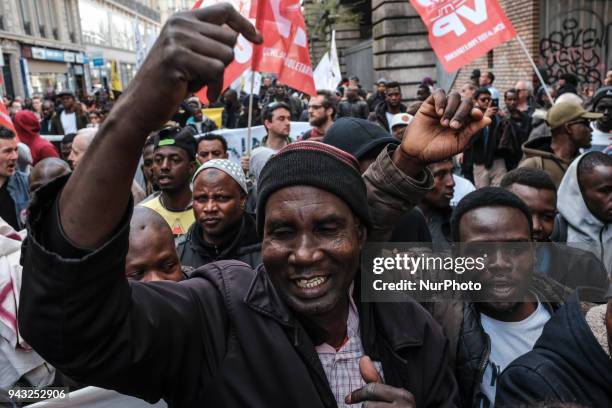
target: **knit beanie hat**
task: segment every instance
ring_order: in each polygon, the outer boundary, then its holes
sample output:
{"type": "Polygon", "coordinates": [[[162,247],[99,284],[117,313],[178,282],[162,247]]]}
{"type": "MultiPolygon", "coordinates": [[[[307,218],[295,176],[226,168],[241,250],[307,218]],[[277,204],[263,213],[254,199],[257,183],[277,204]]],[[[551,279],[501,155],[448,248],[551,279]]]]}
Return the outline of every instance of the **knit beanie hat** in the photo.
{"type": "Polygon", "coordinates": [[[371,229],[371,221],[367,199],[366,187],[361,177],[357,160],[351,155],[339,149],[319,142],[309,141],[301,141],[289,145],[280,150],[268,160],[261,173],[258,182],[257,219],[257,231],[263,236],[265,221],[265,211],[266,203],[271,194],[285,187],[300,185],[316,187],[336,195],[344,201],[367,228],[371,229]]]}

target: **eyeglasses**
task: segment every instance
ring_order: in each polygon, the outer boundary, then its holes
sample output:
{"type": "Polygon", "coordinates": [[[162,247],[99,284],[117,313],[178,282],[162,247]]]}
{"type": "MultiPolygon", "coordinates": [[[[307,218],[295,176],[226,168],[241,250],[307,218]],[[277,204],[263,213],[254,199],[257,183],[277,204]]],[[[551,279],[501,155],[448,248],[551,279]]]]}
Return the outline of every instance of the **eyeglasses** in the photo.
{"type": "Polygon", "coordinates": [[[587,127],[590,127],[590,121],[583,119],[581,120],[572,121],[566,124],[570,125],[583,125],[587,127]]]}

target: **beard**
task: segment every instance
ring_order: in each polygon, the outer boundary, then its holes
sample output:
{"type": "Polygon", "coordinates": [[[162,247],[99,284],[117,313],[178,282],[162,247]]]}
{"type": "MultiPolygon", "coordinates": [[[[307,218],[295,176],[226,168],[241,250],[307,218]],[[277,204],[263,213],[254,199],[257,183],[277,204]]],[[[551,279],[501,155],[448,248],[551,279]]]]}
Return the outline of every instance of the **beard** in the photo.
{"type": "Polygon", "coordinates": [[[313,118],[309,121],[310,125],[314,127],[318,127],[321,126],[327,122],[327,117],[325,116],[320,116],[322,117],[317,117],[313,118]]]}

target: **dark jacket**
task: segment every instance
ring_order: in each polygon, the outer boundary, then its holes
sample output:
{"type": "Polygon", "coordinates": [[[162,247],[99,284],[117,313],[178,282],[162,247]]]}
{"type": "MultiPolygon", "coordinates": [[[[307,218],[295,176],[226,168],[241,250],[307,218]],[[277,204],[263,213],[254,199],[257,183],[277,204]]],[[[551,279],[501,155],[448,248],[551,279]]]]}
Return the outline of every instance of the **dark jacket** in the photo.
{"type": "Polygon", "coordinates": [[[542,170],[549,174],[558,189],[564,175],[570,164],[571,163],[558,158],[554,153],[551,148],[552,137],[540,137],[535,139],[530,140],[523,144],[522,148],[524,156],[518,167],[527,167],[542,170]]]}
{"type": "MultiPolygon", "coordinates": [[[[387,109],[387,102],[383,102],[378,104],[374,111],[369,114],[368,120],[374,122],[378,123],[379,125],[385,129],[390,133],[391,132],[390,125],[388,122],[386,115],[387,109]]],[[[407,108],[404,104],[399,104],[400,113],[406,112],[407,108]]]]}
{"type": "Polygon", "coordinates": [[[42,135],[50,135],[52,131],[52,123],[53,117],[51,118],[43,118],[40,122],[40,128],[41,126],[40,133],[42,135]]]}
{"type": "Polygon", "coordinates": [[[522,150],[522,146],[528,139],[531,129],[531,119],[525,112],[519,112],[517,117],[513,117],[508,113],[507,117],[502,119],[496,129],[496,138],[499,142],[500,155],[505,159],[507,169],[510,170],[516,168],[521,159],[523,154],[522,150]]]}
{"type": "Polygon", "coordinates": [[[603,264],[593,253],[577,248],[571,246],[554,243],[547,243],[538,248],[537,256],[538,264],[536,270],[552,278],[559,283],[571,289],[584,286],[602,289],[608,288],[608,276],[605,268],[603,264]]]}
{"type": "MultiPolygon", "coordinates": [[[[454,370],[458,383],[463,407],[480,407],[479,393],[482,380],[491,349],[489,337],[484,330],[480,321],[480,313],[477,309],[475,303],[458,300],[432,303],[426,305],[436,320],[442,325],[443,329],[451,344],[451,358],[454,363],[454,370]]],[[[534,273],[530,288],[539,298],[550,300],[543,303],[552,315],[570,293],[568,289],[562,286],[551,279],[534,273]]]]}
{"type": "MultiPolygon", "coordinates": [[[[57,198],[63,182],[59,179],[40,189],[31,208],[21,295],[19,322],[22,334],[38,353],[75,380],[137,396],[151,402],[164,398],[170,407],[291,407],[298,408],[337,407],[310,336],[276,291],[262,265],[255,271],[242,262],[224,261],[210,264],[195,271],[190,279],[180,282],[127,282],[124,271],[129,231],[129,210],[111,240],[95,251],[87,252],[72,247],[65,239],[48,241],[45,235],[59,230],[57,198]],[[52,249],[61,248],[62,257],[52,249]]],[[[386,383],[412,391],[418,407],[443,407],[456,405],[457,385],[447,364],[448,346],[440,328],[417,303],[360,303],[360,285],[355,284],[354,296],[358,309],[364,352],[381,362],[386,383]]]]}
{"type": "Polygon", "coordinates": [[[198,222],[193,223],[187,233],[177,239],[177,249],[181,264],[197,268],[212,262],[223,260],[238,260],[246,263],[255,269],[261,262],[261,240],[257,234],[255,221],[252,215],[245,212],[237,228],[236,234],[231,242],[226,247],[220,247],[208,244],[204,242],[202,229],[198,222]]]}
{"type": "Polygon", "coordinates": [[[497,116],[492,116],[492,123],[476,134],[465,149],[464,156],[466,161],[475,164],[483,165],[487,168],[491,167],[495,159],[503,157],[502,152],[499,148],[499,139],[500,133],[496,131],[500,122],[500,118],[497,116]]]}
{"type": "Polygon", "coordinates": [[[581,293],[577,292],[547,323],[541,336],[531,351],[515,360],[502,372],[498,385],[496,396],[496,407],[531,406],[535,401],[565,402],[591,407],[612,407],[612,361],[595,337],[584,317],[579,297],[581,293]]]}
{"type": "Polygon", "coordinates": [[[385,101],[385,94],[377,91],[378,92],[373,93],[367,100],[368,107],[370,111],[374,111],[378,105],[379,104],[385,101]]]}
{"type": "MultiPolygon", "coordinates": [[[[51,134],[56,135],[64,135],[65,133],[63,126],[61,122],[61,114],[64,110],[59,110],[56,114],[51,120],[51,134]]],[[[81,129],[86,127],[88,123],[87,115],[81,113],[80,116],[77,110],[75,113],[77,129],[81,129]]]]}
{"type": "Polygon", "coordinates": [[[338,106],[337,118],[348,117],[352,117],[364,119],[368,119],[369,111],[367,104],[363,101],[358,99],[353,101],[346,100],[341,102],[338,106]]]}
{"type": "Polygon", "coordinates": [[[8,179],[7,190],[14,204],[16,212],[16,219],[19,224],[17,229],[21,229],[25,227],[24,221],[25,217],[24,213],[30,200],[28,176],[24,173],[16,170],[13,175],[8,179]]]}

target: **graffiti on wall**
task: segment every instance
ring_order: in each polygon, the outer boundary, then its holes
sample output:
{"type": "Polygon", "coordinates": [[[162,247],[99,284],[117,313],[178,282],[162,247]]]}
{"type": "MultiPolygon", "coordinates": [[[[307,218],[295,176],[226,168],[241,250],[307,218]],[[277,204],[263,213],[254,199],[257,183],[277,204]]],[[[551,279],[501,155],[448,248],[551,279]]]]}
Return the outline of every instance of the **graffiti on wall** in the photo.
{"type": "Polygon", "coordinates": [[[594,13],[583,10],[568,11],[563,17],[559,28],[550,30],[546,36],[540,41],[539,49],[541,58],[541,64],[550,84],[554,83],[563,73],[570,73],[576,75],[580,83],[587,84],[596,87],[601,87],[606,70],[606,27],[594,13]],[[592,22],[586,27],[581,26],[578,14],[586,13],[593,15],[588,19],[592,22]]]}

